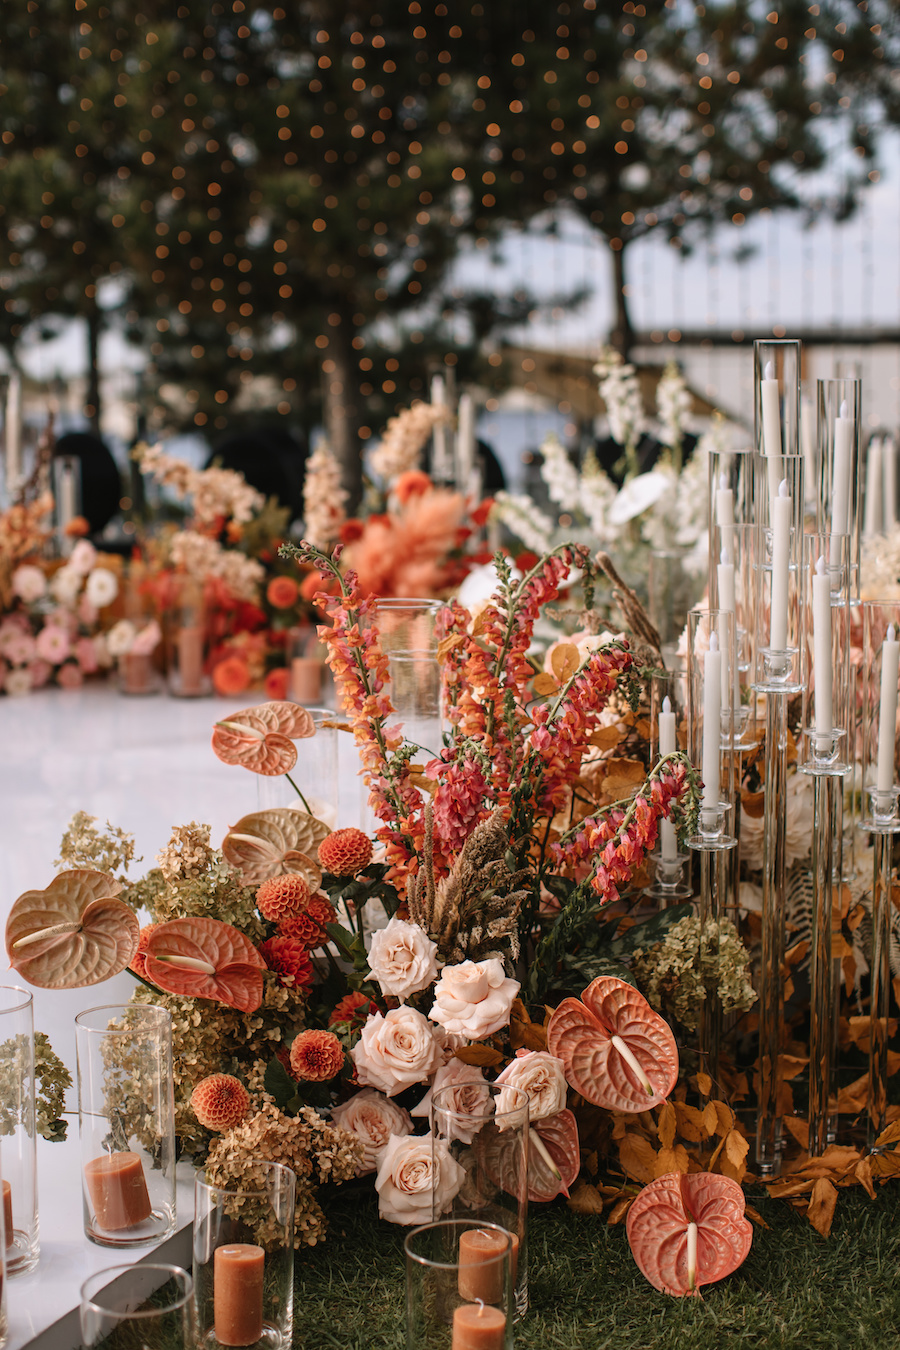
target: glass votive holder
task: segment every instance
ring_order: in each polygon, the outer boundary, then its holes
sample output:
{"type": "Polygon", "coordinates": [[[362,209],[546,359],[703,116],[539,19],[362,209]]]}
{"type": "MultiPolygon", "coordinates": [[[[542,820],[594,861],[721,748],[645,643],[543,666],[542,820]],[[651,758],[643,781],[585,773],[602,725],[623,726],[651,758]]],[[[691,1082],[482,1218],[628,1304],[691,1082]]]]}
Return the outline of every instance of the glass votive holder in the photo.
{"type": "Polygon", "coordinates": [[[188,1272],[176,1265],[135,1263],[110,1267],[96,1272],[83,1283],[80,1294],[80,1325],[83,1350],[99,1350],[107,1346],[112,1350],[190,1350],[196,1345],[196,1316],[192,1278],[188,1272]]]}
{"type": "Polygon", "coordinates": [[[288,697],[306,708],[322,703],[324,674],[326,669],[324,662],[324,650],[313,625],[304,625],[289,629],[287,637],[287,655],[289,674],[288,697]]]}
{"type": "Polygon", "coordinates": [[[419,747],[431,757],[438,755],[442,747],[441,669],[437,657],[437,618],[442,606],[441,601],[412,597],[378,598],[367,621],[377,629],[379,645],[388,659],[388,679],[385,691],[397,715],[390,721],[401,726],[404,739],[419,747]]]}
{"type": "Polygon", "coordinates": [[[307,811],[332,829],[337,828],[339,811],[338,728],[340,717],[330,708],[303,705],[315,724],[315,735],[294,741],[298,757],[290,776],[303,798],[284,776],[257,775],[257,801],[259,810],[288,806],[295,806],[307,811]]]}
{"type": "Polygon", "coordinates": [[[2,1191],[5,1237],[6,1272],[11,1276],[27,1273],[37,1265],[40,1251],[39,1238],[35,1110],[36,1086],[34,1060],[33,995],[19,986],[0,986],[0,1133],[3,1137],[3,1172],[2,1191]]]}
{"type": "Polygon", "coordinates": [[[863,828],[888,828],[896,815],[898,779],[898,687],[900,683],[900,601],[864,601],[862,605],[863,617],[863,656],[860,674],[862,775],[863,801],[871,807],[861,824],[863,828]]]}
{"type": "Polygon", "coordinates": [[[246,1184],[237,1189],[215,1185],[202,1176],[195,1180],[193,1259],[200,1343],[208,1347],[259,1347],[268,1350],[289,1350],[292,1339],[295,1189],[295,1173],[281,1164],[254,1160],[248,1167],[246,1184]]]}
{"type": "Polygon", "coordinates": [[[167,624],[167,683],[169,693],[176,697],[190,698],[209,696],[213,692],[212,680],[207,668],[208,630],[202,588],[193,578],[182,578],[176,602],[167,624]]]}
{"type": "Polygon", "coordinates": [[[76,1016],[76,1047],[85,1235],[99,1245],[121,1249],[158,1244],[173,1233],[175,1225],[175,1152],[171,1020],[169,1012],[161,1007],[132,1005],[96,1007],[76,1016]]]}
{"type": "Polygon", "coordinates": [[[479,1100],[473,1110],[461,1110],[458,1089],[450,1086],[433,1091],[431,1105],[432,1146],[436,1153],[447,1149],[466,1174],[460,1188],[444,1209],[435,1208],[434,1219],[451,1218],[498,1225],[513,1235],[514,1293],[515,1317],[522,1317],[528,1309],[527,1221],[528,1209],[528,1161],[531,1142],[528,1094],[522,1090],[486,1082],[479,1090],[479,1100]]]}
{"type": "Polygon", "coordinates": [[[513,1234],[498,1225],[460,1218],[433,1222],[414,1229],[405,1239],[407,1294],[407,1350],[512,1350],[514,1306],[512,1268],[515,1262],[513,1234]]]}

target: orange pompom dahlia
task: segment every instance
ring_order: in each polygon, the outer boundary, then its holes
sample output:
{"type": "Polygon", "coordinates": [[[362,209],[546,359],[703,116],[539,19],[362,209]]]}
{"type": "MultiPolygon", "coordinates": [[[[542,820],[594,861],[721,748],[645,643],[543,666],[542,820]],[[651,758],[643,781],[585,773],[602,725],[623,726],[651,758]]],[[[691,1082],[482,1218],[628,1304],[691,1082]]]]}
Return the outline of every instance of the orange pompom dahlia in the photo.
{"type": "Polygon", "coordinates": [[[276,576],[269,581],[266,593],[267,600],[275,608],[288,608],[296,602],[299,591],[299,585],[294,578],[287,576],[276,576]]]}
{"type": "Polygon", "coordinates": [[[329,1025],[346,1024],[353,1030],[359,1029],[363,1026],[370,1016],[379,1011],[374,1001],[366,995],[358,991],[354,991],[344,996],[335,1006],[328,1019],[329,1025]]]}
{"type": "Polygon", "coordinates": [[[371,863],[373,850],[371,840],[358,828],[350,827],[334,831],[319,845],[318,854],[319,862],[325,870],[335,876],[354,876],[371,863]]]}
{"type": "Polygon", "coordinates": [[[288,915],[279,922],[278,935],[295,939],[311,950],[328,941],[325,925],[336,921],[336,913],[330,902],[323,895],[314,895],[310,899],[304,912],[288,915]]]}
{"type": "Polygon", "coordinates": [[[291,1071],[298,1079],[316,1082],[325,1081],[334,1077],[340,1072],[344,1062],[344,1053],[342,1045],[337,1036],[330,1032],[322,1030],[309,1030],[299,1034],[292,1043],[290,1054],[291,1071]]]}
{"type": "Polygon", "coordinates": [[[281,936],[276,936],[260,944],[258,950],[267,963],[268,968],[277,974],[283,983],[291,980],[294,988],[299,989],[309,987],[313,981],[312,964],[307,950],[302,943],[293,938],[281,936]]]}
{"type": "Polygon", "coordinates": [[[239,1124],[246,1114],[250,1104],[250,1097],[247,1090],[239,1080],[231,1075],[216,1073],[205,1078],[194,1088],[191,1098],[191,1106],[199,1123],[209,1129],[222,1132],[239,1124]]]}
{"type": "Polygon", "coordinates": [[[288,916],[300,913],[307,907],[310,897],[310,889],[304,878],[297,874],[287,874],[281,876],[269,878],[261,884],[256,893],[257,907],[264,918],[270,922],[279,923],[288,916]]]}

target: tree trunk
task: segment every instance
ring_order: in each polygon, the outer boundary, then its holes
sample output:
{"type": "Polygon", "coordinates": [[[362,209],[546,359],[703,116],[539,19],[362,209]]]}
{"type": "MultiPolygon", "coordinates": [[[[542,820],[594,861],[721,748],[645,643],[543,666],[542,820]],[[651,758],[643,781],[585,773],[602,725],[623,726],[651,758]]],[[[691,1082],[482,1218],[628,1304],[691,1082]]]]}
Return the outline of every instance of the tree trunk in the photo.
{"type": "Polygon", "coordinates": [[[100,436],[100,388],[99,349],[102,321],[99,308],[94,303],[86,315],[88,368],[87,375],[87,391],[85,405],[85,409],[92,431],[95,435],[100,436]]]}
{"type": "Polygon", "coordinates": [[[627,300],[625,273],[625,242],[620,248],[612,250],[613,262],[615,302],[616,309],[615,326],[610,336],[610,343],[621,355],[624,361],[628,361],[635,341],[635,334],[631,322],[627,300]]]}
{"type": "Polygon", "coordinates": [[[322,362],[324,422],[330,446],[341,467],[342,483],[348,494],[347,511],[352,514],[358,507],[362,494],[362,448],[359,434],[360,414],[352,338],[355,332],[349,308],[336,303],[331,313],[340,314],[341,323],[329,329],[329,343],[322,362]]]}

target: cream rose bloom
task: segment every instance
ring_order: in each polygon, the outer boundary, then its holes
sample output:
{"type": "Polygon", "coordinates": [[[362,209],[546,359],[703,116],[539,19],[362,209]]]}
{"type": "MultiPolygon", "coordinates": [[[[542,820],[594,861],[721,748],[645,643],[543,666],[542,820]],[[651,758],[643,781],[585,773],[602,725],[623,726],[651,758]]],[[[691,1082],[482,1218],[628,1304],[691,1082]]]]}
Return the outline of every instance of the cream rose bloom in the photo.
{"type": "Polygon", "coordinates": [[[360,1176],[376,1171],[383,1151],[391,1136],[406,1136],[413,1132],[413,1121],[407,1111],[381,1093],[371,1088],[365,1088],[347,1101],[332,1110],[331,1116],[334,1123],[355,1136],[363,1145],[363,1155],[356,1174],[360,1176]]]}
{"type": "Polygon", "coordinates": [[[438,1069],[428,1093],[411,1112],[411,1116],[429,1119],[435,1094],[440,1092],[439,1105],[451,1114],[443,1123],[439,1132],[470,1145],[485,1116],[493,1112],[494,1105],[481,1069],[454,1058],[438,1069]]]}
{"type": "MultiPolygon", "coordinates": [[[[555,1115],[566,1108],[567,1087],[562,1060],[544,1051],[534,1052],[520,1050],[517,1056],[495,1080],[498,1085],[526,1092],[529,1096],[529,1124],[555,1115]]],[[[501,1092],[497,1099],[497,1114],[514,1109],[515,1103],[514,1094],[501,1092]]]]}
{"type": "Polygon", "coordinates": [[[11,584],[13,592],[22,599],[24,603],[31,604],[45,595],[47,588],[46,578],[43,571],[35,565],[29,564],[21,564],[12,574],[11,584]]]}
{"type": "Polygon", "coordinates": [[[384,928],[374,933],[369,954],[369,964],[371,972],[385,994],[404,999],[430,985],[438,974],[436,961],[437,947],[418,924],[392,917],[384,928]]]}
{"type": "Polygon", "coordinates": [[[379,1196],[379,1213],[381,1218],[402,1225],[414,1225],[430,1221],[433,1213],[444,1213],[460,1190],[466,1176],[465,1169],[453,1158],[445,1141],[433,1141],[430,1134],[426,1136],[392,1136],[383,1152],[375,1183],[379,1196]]]}
{"type": "Polygon", "coordinates": [[[430,1018],[450,1032],[460,1034],[472,1039],[484,1038],[507,1024],[511,1006],[520,988],[520,983],[505,976],[502,961],[496,957],[479,962],[467,961],[444,968],[435,990],[435,1002],[429,1014],[430,1018]]]}
{"type": "Polygon", "coordinates": [[[394,1096],[413,1084],[428,1079],[441,1063],[441,1047],[427,1019],[412,1007],[403,1006],[390,1010],[385,1016],[378,1012],[368,1019],[351,1053],[360,1083],[383,1091],[388,1096],[394,1096]]]}
{"type": "Polygon", "coordinates": [[[116,598],[119,588],[117,578],[111,570],[101,567],[97,567],[90,572],[87,578],[85,591],[89,603],[98,609],[103,608],[109,604],[116,598]]]}

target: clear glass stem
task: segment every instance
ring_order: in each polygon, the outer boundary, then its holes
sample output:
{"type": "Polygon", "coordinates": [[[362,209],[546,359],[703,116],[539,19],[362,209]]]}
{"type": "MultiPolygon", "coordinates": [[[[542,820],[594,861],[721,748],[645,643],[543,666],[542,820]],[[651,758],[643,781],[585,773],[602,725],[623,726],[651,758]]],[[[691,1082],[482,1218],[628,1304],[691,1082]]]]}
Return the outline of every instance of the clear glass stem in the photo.
{"type": "Polygon", "coordinates": [[[757,1121],[757,1167],[762,1174],[771,1175],[777,1170],[781,1143],[781,1121],[779,1103],[781,1081],[780,1059],[783,1007],[784,918],[786,865],[785,852],[787,794],[787,693],[769,690],[766,694],[766,720],[762,924],[762,949],[759,991],[759,1095],[757,1121]]]}
{"type": "Polygon", "coordinates": [[[874,862],[873,866],[871,979],[868,1126],[868,1144],[870,1149],[885,1126],[887,1104],[888,1042],[887,1026],[891,986],[889,957],[892,899],[893,833],[889,831],[873,832],[874,862]]]}
{"type": "MultiPolygon", "coordinates": [[[[730,866],[730,854],[711,850],[702,850],[700,856],[700,898],[699,907],[701,968],[709,968],[709,963],[715,959],[718,942],[718,921],[721,916],[722,902],[722,884],[726,867],[730,866]]],[[[714,1085],[719,1081],[720,1053],[723,1021],[721,1001],[717,996],[707,994],[700,1010],[697,1046],[700,1071],[708,1074],[714,1085]]]]}
{"type": "Polygon", "coordinates": [[[835,775],[816,775],[813,779],[814,813],[812,854],[814,889],[810,976],[811,986],[811,1012],[809,1086],[809,1156],[821,1156],[827,1147],[829,1128],[829,1096],[832,1084],[835,1038],[835,987],[832,954],[835,775]]]}

